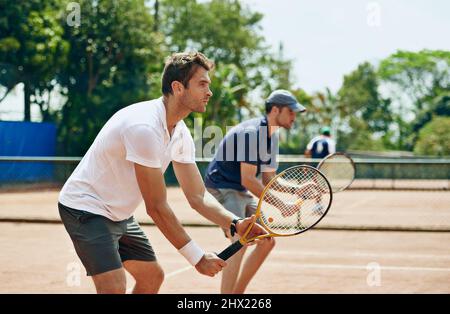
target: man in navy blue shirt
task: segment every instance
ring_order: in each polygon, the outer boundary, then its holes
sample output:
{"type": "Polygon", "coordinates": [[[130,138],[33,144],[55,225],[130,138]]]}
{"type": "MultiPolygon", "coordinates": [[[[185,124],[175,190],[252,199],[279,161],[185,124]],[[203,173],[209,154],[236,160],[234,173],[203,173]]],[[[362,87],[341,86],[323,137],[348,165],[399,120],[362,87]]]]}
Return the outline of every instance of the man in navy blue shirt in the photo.
{"type": "Polygon", "coordinates": [[[336,152],[336,145],[335,141],[331,137],[331,132],[329,127],[325,126],[321,128],[320,133],[321,135],[314,137],[308,144],[305,153],[306,157],[311,157],[316,159],[320,159],[325,157],[336,152]]]}
{"type": "MultiPolygon", "coordinates": [[[[266,101],[266,116],[245,121],[232,128],[221,142],[218,150],[206,171],[205,184],[209,192],[229,211],[242,218],[251,216],[256,211],[257,203],[252,194],[258,197],[263,193],[264,187],[276,174],[277,163],[276,158],[278,151],[278,135],[276,131],[281,127],[289,130],[295,121],[296,113],[306,111],[305,107],[298,103],[297,99],[287,90],[275,90],[266,101]]],[[[271,237],[257,243],[255,248],[247,258],[240,273],[241,262],[246,251],[245,247],[228,260],[228,265],[223,271],[221,293],[243,293],[251,280],[275,244],[275,240],[271,237]]],[[[232,235],[228,230],[224,230],[227,237],[233,242],[239,239],[239,235],[232,235]]]]}

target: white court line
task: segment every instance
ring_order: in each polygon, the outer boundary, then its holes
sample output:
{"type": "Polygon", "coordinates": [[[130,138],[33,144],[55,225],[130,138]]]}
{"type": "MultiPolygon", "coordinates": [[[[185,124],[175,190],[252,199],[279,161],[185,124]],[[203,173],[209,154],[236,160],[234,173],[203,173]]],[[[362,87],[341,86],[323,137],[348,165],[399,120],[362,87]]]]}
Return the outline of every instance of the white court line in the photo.
{"type": "MultiPolygon", "coordinates": [[[[339,269],[362,270],[368,270],[368,265],[353,265],[331,264],[295,264],[283,262],[284,263],[275,262],[271,261],[270,264],[273,265],[279,265],[285,267],[288,263],[290,268],[315,269],[339,269]]],[[[381,266],[380,264],[379,270],[396,271],[403,271],[426,272],[450,272],[450,268],[428,267],[422,267],[400,266],[381,266]]],[[[187,266],[187,267],[174,271],[170,273],[165,276],[166,279],[176,276],[194,268],[191,266],[187,266]]]]}
{"type": "MultiPolygon", "coordinates": [[[[288,266],[290,267],[310,269],[345,269],[364,270],[368,270],[368,266],[362,265],[351,265],[329,264],[305,264],[301,265],[296,264],[288,266]]],[[[421,272],[425,271],[434,272],[450,272],[450,268],[444,268],[422,267],[395,266],[381,266],[380,264],[379,270],[406,271],[417,271],[421,272]]],[[[286,263],[272,263],[271,264],[281,265],[282,266],[286,266],[286,263]]]]}
{"type": "MultiPolygon", "coordinates": [[[[352,265],[330,264],[305,264],[301,265],[297,264],[290,264],[289,267],[299,268],[304,269],[338,269],[361,270],[368,270],[367,265],[352,265]]],[[[380,264],[379,270],[396,271],[403,271],[426,272],[450,272],[450,268],[419,267],[399,266],[381,266],[380,264]]],[[[166,279],[170,278],[185,272],[193,268],[194,267],[190,266],[170,273],[165,276],[166,279]]],[[[286,263],[271,262],[270,264],[280,265],[281,266],[286,267],[286,263]]]]}
{"type": "MultiPolygon", "coordinates": [[[[367,266],[361,265],[351,265],[329,264],[306,264],[300,265],[297,264],[293,265],[289,265],[289,267],[301,268],[306,269],[339,269],[362,270],[367,270],[367,266]]],[[[420,267],[398,266],[380,266],[380,270],[403,271],[426,272],[450,272],[450,268],[430,267],[420,267]]],[[[174,271],[166,275],[165,278],[168,279],[176,276],[189,270],[193,268],[192,265],[184,268],[174,271]]],[[[271,264],[279,265],[285,267],[286,263],[271,262],[271,264]]]]}
{"type": "MultiPolygon", "coordinates": [[[[373,215],[386,216],[394,217],[395,216],[400,217],[407,216],[411,216],[411,211],[407,212],[408,211],[398,212],[388,212],[380,213],[380,211],[374,210],[364,210],[364,212],[344,211],[339,211],[340,216],[341,215],[352,215],[369,216],[373,215]]],[[[432,216],[433,219],[437,217],[443,217],[445,218],[450,216],[450,213],[433,213],[432,216]]],[[[414,218],[421,217],[430,217],[430,213],[414,213],[414,218]]],[[[424,209],[420,209],[421,212],[424,209]]],[[[348,208],[347,206],[346,209],[348,208]]]]}
{"type": "Polygon", "coordinates": [[[303,256],[301,255],[312,256],[318,256],[341,257],[367,257],[390,258],[394,258],[417,259],[419,258],[424,259],[450,259],[450,255],[428,254],[412,254],[390,253],[376,253],[358,252],[341,254],[321,252],[315,251],[291,251],[275,250],[270,254],[283,255],[296,255],[303,256]]]}
{"type": "Polygon", "coordinates": [[[172,272],[164,276],[167,280],[168,279],[177,275],[185,272],[191,269],[193,269],[193,266],[189,266],[182,268],[178,270],[172,272]]]}
{"type": "MultiPolygon", "coordinates": [[[[432,259],[441,258],[446,259],[450,259],[450,255],[417,254],[411,254],[407,255],[403,254],[387,253],[383,253],[379,254],[375,253],[369,253],[359,252],[344,254],[329,253],[309,251],[300,251],[296,252],[290,251],[275,251],[271,254],[282,255],[301,255],[324,256],[330,256],[337,257],[335,256],[347,257],[351,256],[355,257],[377,257],[384,258],[388,257],[393,258],[405,258],[418,259],[416,258],[432,259]]],[[[310,269],[347,269],[360,270],[362,269],[367,270],[367,266],[359,265],[326,264],[296,264],[288,266],[291,267],[310,269]]],[[[415,271],[446,272],[450,272],[450,268],[430,267],[393,266],[380,266],[380,270],[415,271]]],[[[176,276],[194,268],[193,266],[186,266],[186,267],[176,270],[166,275],[165,278],[168,279],[176,276]]],[[[271,264],[275,264],[283,266],[286,266],[286,263],[282,263],[270,261],[271,264]]]]}

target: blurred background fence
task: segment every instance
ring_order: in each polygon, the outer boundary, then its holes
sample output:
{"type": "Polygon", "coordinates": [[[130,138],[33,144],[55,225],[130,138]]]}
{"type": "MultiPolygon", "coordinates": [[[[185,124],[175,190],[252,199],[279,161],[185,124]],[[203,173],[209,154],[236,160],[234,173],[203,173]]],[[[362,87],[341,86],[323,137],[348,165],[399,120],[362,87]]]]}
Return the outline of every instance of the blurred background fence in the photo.
{"type": "MultiPolygon", "coordinates": [[[[368,189],[419,190],[450,190],[450,159],[382,158],[354,158],[356,169],[356,178],[350,189],[368,189]]],[[[71,174],[81,159],[81,157],[26,157],[0,156],[0,188],[5,188],[41,185],[45,186],[60,187],[71,174]]],[[[316,164],[319,160],[290,155],[281,155],[278,160],[279,170],[300,164],[316,164]]],[[[167,185],[178,185],[172,167],[169,167],[165,175],[167,185]]],[[[198,158],[197,163],[203,175],[210,159],[198,158]]]]}

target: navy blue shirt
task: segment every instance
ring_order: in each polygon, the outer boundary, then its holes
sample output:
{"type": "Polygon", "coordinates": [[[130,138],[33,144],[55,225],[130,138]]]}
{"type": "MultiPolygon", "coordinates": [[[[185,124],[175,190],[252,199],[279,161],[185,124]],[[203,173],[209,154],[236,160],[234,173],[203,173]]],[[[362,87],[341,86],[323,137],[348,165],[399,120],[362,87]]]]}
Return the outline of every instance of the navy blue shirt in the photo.
{"type": "Polygon", "coordinates": [[[336,152],[336,145],[335,141],[328,136],[320,135],[321,136],[317,136],[311,140],[308,144],[306,148],[311,151],[312,158],[323,158],[327,156],[336,152]]]}
{"type": "Polygon", "coordinates": [[[314,144],[313,144],[311,152],[312,154],[312,158],[323,158],[329,155],[330,153],[329,146],[328,142],[326,138],[325,138],[317,140],[314,144]],[[319,148],[320,146],[320,150],[319,148]]]}
{"type": "Polygon", "coordinates": [[[241,183],[240,163],[243,162],[257,166],[257,175],[268,167],[273,171],[277,168],[276,160],[276,156],[278,152],[278,136],[277,132],[269,136],[268,122],[266,116],[245,121],[232,128],[221,142],[213,160],[210,163],[206,171],[205,182],[206,187],[218,189],[223,188],[234,189],[240,191],[246,191],[246,189],[241,183]]]}

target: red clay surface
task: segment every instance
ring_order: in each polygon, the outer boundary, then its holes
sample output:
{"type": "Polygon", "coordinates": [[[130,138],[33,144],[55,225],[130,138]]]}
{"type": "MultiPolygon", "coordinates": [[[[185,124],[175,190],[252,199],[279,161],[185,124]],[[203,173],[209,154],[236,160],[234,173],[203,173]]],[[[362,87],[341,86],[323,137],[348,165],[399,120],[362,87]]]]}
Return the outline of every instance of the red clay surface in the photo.
{"type": "MultiPolygon", "coordinates": [[[[297,237],[278,239],[277,245],[248,288],[248,293],[450,293],[450,232],[379,232],[311,230],[297,237]]],[[[0,293],[94,293],[95,289],[75,253],[69,238],[61,224],[18,223],[2,222],[0,230],[0,293]]],[[[450,192],[386,191],[347,191],[336,195],[329,215],[319,225],[332,226],[429,226],[450,226],[450,192]]],[[[210,278],[196,273],[168,242],[156,227],[143,226],[167,275],[160,293],[219,293],[220,277],[210,278]]],[[[58,192],[53,191],[20,193],[0,193],[0,219],[40,219],[59,220],[56,205],[58,192]]],[[[228,244],[218,227],[188,227],[187,231],[205,250],[220,251],[228,244]]],[[[185,223],[210,223],[188,206],[180,190],[171,187],[168,192],[169,201],[180,220],[185,223]]],[[[135,213],[139,220],[150,222],[142,205],[135,213]]],[[[132,288],[132,280],[129,276],[129,287],[132,288]]]]}
{"type": "MultiPolygon", "coordinates": [[[[278,239],[275,249],[249,286],[247,292],[252,293],[450,293],[450,256],[448,248],[450,241],[450,233],[378,232],[362,232],[311,230],[297,237],[278,239]]],[[[0,257],[0,293],[94,293],[95,289],[74,252],[71,242],[62,225],[2,223],[0,231],[0,242],[2,249],[0,257]]],[[[166,275],[166,279],[161,289],[160,293],[219,293],[220,276],[212,278],[199,275],[170,244],[156,227],[144,226],[144,230],[150,239],[166,275]]],[[[227,242],[218,228],[200,228],[190,227],[186,230],[201,246],[210,251],[218,251],[226,246],[227,242]]],[[[128,287],[132,288],[133,280],[129,277],[128,287]]]]}
{"type": "MultiPolygon", "coordinates": [[[[446,228],[450,231],[450,191],[387,191],[353,190],[334,194],[332,206],[329,213],[320,223],[317,227],[342,227],[346,226],[363,227],[386,227],[393,228],[397,227],[420,228],[446,228]]],[[[0,218],[15,219],[36,219],[59,220],[57,208],[58,191],[44,191],[37,192],[18,192],[0,193],[0,218]]],[[[180,221],[187,224],[212,224],[190,208],[183,194],[179,188],[168,188],[168,195],[169,203],[180,221]]],[[[138,207],[135,215],[140,222],[151,222],[150,217],[146,214],[144,204],[138,207]]]]}

